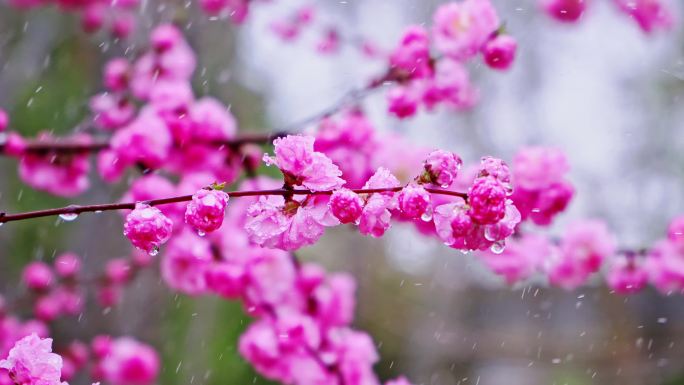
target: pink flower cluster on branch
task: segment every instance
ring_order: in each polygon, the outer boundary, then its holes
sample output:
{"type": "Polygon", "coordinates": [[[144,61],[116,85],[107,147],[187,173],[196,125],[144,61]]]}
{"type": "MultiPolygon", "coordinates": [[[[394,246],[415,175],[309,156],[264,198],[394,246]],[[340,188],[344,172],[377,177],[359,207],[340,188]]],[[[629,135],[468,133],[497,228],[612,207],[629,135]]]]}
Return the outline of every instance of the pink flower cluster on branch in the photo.
{"type": "MultiPolygon", "coordinates": [[[[668,0],[611,0],[618,10],[633,19],[644,33],[650,34],[658,30],[670,30],[674,24],[674,16],[668,6],[668,0]]],[[[588,6],[598,0],[540,0],[540,4],[543,10],[551,17],[559,21],[567,23],[574,23],[579,21],[583,16],[588,6]]]]}
{"type": "Polygon", "coordinates": [[[114,385],[150,385],[156,381],[160,368],[159,357],[154,349],[129,337],[125,337],[113,340],[108,336],[98,336],[92,341],[91,348],[81,342],[74,342],[59,354],[52,352],[52,339],[41,337],[35,333],[30,333],[14,342],[5,359],[0,360],[0,382],[9,385],[68,385],[66,381],[72,379],[77,371],[85,367],[92,357],[95,365],[92,375],[93,379],[106,381],[114,385]]]}
{"type": "Polygon", "coordinates": [[[477,91],[470,82],[464,63],[481,53],[486,64],[495,70],[507,70],[514,60],[517,44],[513,38],[502,33],[498,15],[489,0],[465,0],[460,2],[452,2],[441,5],[434,13],[432,31],[422,26],[411,26],[406,29],[399,44],[391,53],[389,60],[392,70],[401,73],[401,84],[388,91],[389,111],[401,119],[415,115],[420,105],[424,107],[430,111],[438,105],[443,105],[457,109],[469,108],[476,103],[478,96],[477,91]]]}

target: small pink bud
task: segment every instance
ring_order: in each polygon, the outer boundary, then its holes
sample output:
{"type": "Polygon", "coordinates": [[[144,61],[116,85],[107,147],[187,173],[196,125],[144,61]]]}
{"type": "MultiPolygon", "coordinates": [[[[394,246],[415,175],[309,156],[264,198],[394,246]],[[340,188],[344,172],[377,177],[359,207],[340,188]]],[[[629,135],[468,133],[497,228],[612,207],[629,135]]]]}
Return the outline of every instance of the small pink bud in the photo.
{"type": "Polygon", "coordinates": [[[97,335],[91,342],[91,348],[93,353],[96,358],[101,358],[109,354],[111,347],[112,341],[111,336],[105,335],[97,335]]]}
{"type": "Polygon", "coordinates": [[[70,279],[73,278],[80,272],[81,264],[80,258],[76,255],[72,253],[64,253],[56,258],[54,264],[54,268],[58,275],[62,278],[70,279]]]}
{"type": "Polygon", "coordinates": [[[138,203],[133,211],[127,215],[124,227],[124,234],[131,242],[136,247],[153,255],[156,255],[160,246],[166,242],[170,237],[173,229],[173,222],[168,218],[158,209],[142,203],[138,203]]]}
{"type": "Polygon", "coordinates": [[[400,211],[401,210],[404,215],[410,218],[418,218],[425,214],[430,204],[430,194],[422,186],[410,185],[403,188],[398,197],[400,211]]]}
{"type": "Polygon", "coordinates": [[[84,31],[88,33],[93,33],[97,31],[102,27],[104,23],[105,13],[106,9],[100,4],[94,4],[87,7],[81,15],[81,24],[84,31]]]}
{"type": "Polygon", "coordinates": [[[131,277],[131,267],[129,263],[126,259],[120,258],[115,258],[117,259],[112,259],[107,262],[105,270],[105,276],[109,282],[117,284],[121,284],[127,282],[131,277]]]}
{"type": "Polygon", "coordinates": [[[5,130],[8,126],[9,122],[9,117],[6,111],[0,108],[0,132],[5,130]]]}
{"type": "Polygon", "coordinates": [[[499,181],[492,177],[482,177],[476,179],[468,194],[468,201],[470,208],[468,214],[477,224],[492,224],[496,223],[504,217],[506,206],[506,189],[499,181]]]}
{"type": "Polygon", "coordinates": [[[33,262],[26,266],[23,272],[22,279],[24,284],[28,289],[36,291],[42,291],[49,288],[53,281],[53,274],[50,266],[43,262],[33,262]]]}
{"type": "Polygon", "coordinates": [[[389,112],[401,119],[413,116],[417,112],[418,106],[418,98],[406,87],[398,86],[393,88],[388,92],[387,97],[389,106],[388,107],[389,112]]]}
{"type": "Polygon", "coordinates": [[[460,157],[453,153],[441,150],[437,150],[430,153],[424,163],[425,174],[421,179],[421,181],[435,184],[445,188],[449,187],[453,182],[457,176],[462,165],[462,161],[460,157]]]}
{"type": "Polygon", "coordinates": [[[7,155],[19,157],[26,151],[27,145],[23,137],[19,134],[15,132],[10,132],[7,136],[6,140],[4,144],[4,151],[7,155]]]}
{"type": "Polygon", "coordinates": [[[498,36],[488,41],[485,45],[482,50],[485,62],[490,68],[497,70],[508,70],[514,61],[517,48],[517,43],[514,38],[508,35],[498,35],[498,36]]]}
{"type": "Polygon", "coordinates": [[[155,50],[162,52],[170,49],[181,41],[182,41],[182,36],[179,30],[174,26],[170,24],[166,24],[158,27],[154,29],[151,35],[151,43],[155,50]]]}
{"type": "Polygon", "coordinates": [[[50,322],[54,320],[60,315],[61,311],[61,305],[59,300],[54,296],[50,295],[46,295],[41,297],[35,302],[34,307],[34,316],[40,320],[47,322],[50,322]]]}
{"type": "Polygon", "coordinates": [[[123,91],[127,89],[130,69],[130,63],[124,58],[116,58],[109,61],[106,65],[104,71],[104,86],[113,91],[123,91]]]}
{"type": "Polygon", "coordinates": [[[363,208],[363,201],[359,195],[348,189],[342,188],[335,191],[332,195],[328,204],[333,215],[342,223],[352,223],[357,221],[361,215],[363,208]]]}
{"type": "Polygon", "coordinates": [[[185,213],[185,222],[196,229],[200,235],[217,230],[222,225],[229,196],[224,191],[201,189],[194,194],[192,200],[187,206],[185,213]]]}

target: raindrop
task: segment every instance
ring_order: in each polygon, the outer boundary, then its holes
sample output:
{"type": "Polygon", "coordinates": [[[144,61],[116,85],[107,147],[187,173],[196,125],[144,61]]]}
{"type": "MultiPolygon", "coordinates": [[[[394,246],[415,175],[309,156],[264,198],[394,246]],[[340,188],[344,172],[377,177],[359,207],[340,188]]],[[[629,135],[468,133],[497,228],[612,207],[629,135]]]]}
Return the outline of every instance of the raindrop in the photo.
{"type": "Polygon", "coordinates": [[[505,243],[502,241],[498,241],[500,242],[494,242],[490,248],[491,252],[492,252],[495,254],[501,254],[505,249],[505,243]]]}
{"type": "Polygon", "coordinates": [[[499,229],[495,226],[486,226],[485,228],[484,235],[485,239],[486,239],[493,242],[498,240],[499,231],[496,231],[499,229]]]}
{"type": "Polygon", "coordinates": [[[75,220],[76,218],[77,220],[78,214],[76,213],[62,213],[64,214],[60,214],[59,216],[63,221],[70,222],[75,220]]]}
{"type": "Polygon", "coordinates": [[[148,254],[149,254],[149,255],[154,257],[154,256],[158,255],[159,251],[159,248],[157,247],[155,247],[151,249],[148,254]]]}
{"type": "Polygon", "coordinates": [[[203,237],[207,234],[203,231],[199,230],[197,230],[197,235],[201,237],[203,237]]]}
{"type": "Polygon", "coordinates": [[[421,216],[421,220],[425,222],[429,222],[432,220],[433,216],[433,212],[431,208],[428,208],[421,216]]]}

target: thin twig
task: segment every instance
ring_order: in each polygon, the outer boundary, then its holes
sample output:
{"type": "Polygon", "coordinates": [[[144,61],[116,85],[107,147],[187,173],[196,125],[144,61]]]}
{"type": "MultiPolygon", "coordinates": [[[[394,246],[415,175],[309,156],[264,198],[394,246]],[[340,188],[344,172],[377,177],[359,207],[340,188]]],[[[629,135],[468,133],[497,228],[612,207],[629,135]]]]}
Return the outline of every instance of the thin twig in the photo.
{"type": "MultiPolygon", "coordinates": [[[[98,212],[130,209],[134,209],[138,202],[128,202],[126,203],[114,203],[90,205],[72,205],[64,207],[13,214],[0,213],[0,224],[16,221],[28,219],[59,215],[79,214],[89,212],[98,212]]],[[[290,195],[331,195],[334,191],[329,190],[323,191],[276,189],[268,190],[231,191],[226,193],[232,198],[252,196],[264,196],[268,195],[272,196],[277,195],[281,196],[290,195]]],[[[156,206],[184,202],[192,200],[192,195],[179,196],[146,201],[142,202],[152,206],[156,206]]],[[[399,192],[404,187],[389,187],[387,188],[361,189],[351,190],[359,194],[367,194],[387,192],[399,192]]],[[[435,194],[459,197],[467,199],[466,193],[457,192],[433,188],[426,188],[426,191],[435,194]]]]}

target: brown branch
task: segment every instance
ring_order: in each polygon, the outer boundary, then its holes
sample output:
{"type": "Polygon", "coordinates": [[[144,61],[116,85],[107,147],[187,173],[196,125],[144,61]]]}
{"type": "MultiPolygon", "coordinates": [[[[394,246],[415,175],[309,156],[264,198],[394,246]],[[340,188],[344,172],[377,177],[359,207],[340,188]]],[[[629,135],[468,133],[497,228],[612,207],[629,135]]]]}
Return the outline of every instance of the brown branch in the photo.
{"type": "MultiPolygon", "coordinates": [[[[82,140],[76,141],[61,139],[57,139],[50,141],[32,140],[28,140],[24,151],[41,154],[52,153],[61,153],[65,154],[82,153],[90,153],[102,151],[110,148],[110,142],[106,139],[102,139],[89,143],[84,143],[82,140]]],[[[218,147],[228,147],[232,149],[236,149],[248,144],[264,144],[269,143],[276,138],[285,136],[287,133],[279,131],[272,134],[259,134],[243,135],[234,139],[211,141],[205,143],[218,147]]],[[[6,143],[0,143],[0,154],[4,154],[6,143]]]]}
{"type": "MultiPolygon", "coordinates": [[[[89,212],[97,212],[130,209],[134,209],[137,202],[129,202],[125,203],[114,203],[90,205],[72,205],[60,208],[42,210],[13,214],[0,213],[0,225],[4,223],[28,219],[67,214],[79,214],[89,212]]],[[[293,195],[331,195],[334,191],[289,190],[285,189],[272,189],[268,190],[258,190],[238,191],[226,192],[230,197],[234,198],[238,197],[276,195],[280,196],[293,195]]],[[[184,202],[192,200],[192,195],[179,196],[146,201],[144,203],[154,206],[184,202]]],[[[351,190],[359,194],[368,194],[386,192],[399,192],[404,187],[389,187],[387,188],[361,189],[351,190]]],[[[429,192],[435,194],[459,197],[466,199],[468,197],[466,193],[457,192],[433,188],[425,188],[429,192]]]]}

